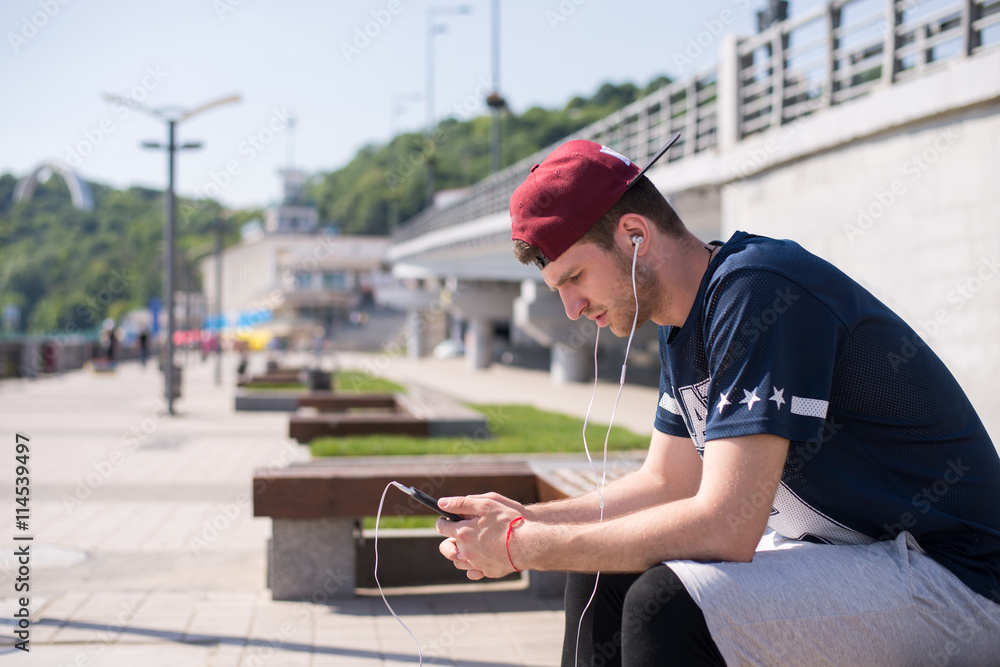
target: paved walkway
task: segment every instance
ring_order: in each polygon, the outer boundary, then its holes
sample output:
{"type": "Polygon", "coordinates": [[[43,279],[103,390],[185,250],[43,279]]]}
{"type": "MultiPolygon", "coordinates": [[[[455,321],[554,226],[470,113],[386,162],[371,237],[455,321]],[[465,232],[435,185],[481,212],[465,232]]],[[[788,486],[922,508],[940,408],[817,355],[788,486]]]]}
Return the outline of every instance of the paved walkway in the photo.
{"type": "MultiPolygon", "coordinates": [[[[252,470],[308,458],[307,450],[286,439],[287,414],[233,413],[233,359],[227,359],[222,388],[212,384],[212,363],[185,366],[184,397],[177,404],[180,416],[163,417],[159,375],[152,366],[123,365],[115,375],[102,376],[79,372],[33,381],[0,381],[0,515],[8,507],[0,538],[7,545],[0,556],[0,655],[4,664],[55,666],[362,666],[417,664],[417,651],[411,639],[388,613],[379,597],[327,604],[273,602],[265,585],[265,544],[270,532],[270,519],[253,519],[249,496],[252,470]],[[15,432],[30,436],[30,516],[26,532],[15,528],[15,432]],[[30,654],[13,648],[17,597],[30,596],[30,654]],[[14,593],[18,572],[13,549],[30,543],[30,593],[14,593]]],[[[428,663],[466,666],[558,665],[563,620],[558,600],[540,600],[520,591],[399,596],[391,600],[419,640],[428,663]]],[[[590,387],[552,388],[546,374],[499,367],[477,374],[466,373],[458,360],[421,362],[343,354],[340,364],[372,368],[389,377],[435,386],[467,400],[527,403],[581,414],[590,398],[590,387]]],[[[648,388],[627,389],[616,422],[648,432],[657,392],[648,388]]],[[[595,404],[595,419],[607,421],[617,385],[605,385],[595,404]]]]}

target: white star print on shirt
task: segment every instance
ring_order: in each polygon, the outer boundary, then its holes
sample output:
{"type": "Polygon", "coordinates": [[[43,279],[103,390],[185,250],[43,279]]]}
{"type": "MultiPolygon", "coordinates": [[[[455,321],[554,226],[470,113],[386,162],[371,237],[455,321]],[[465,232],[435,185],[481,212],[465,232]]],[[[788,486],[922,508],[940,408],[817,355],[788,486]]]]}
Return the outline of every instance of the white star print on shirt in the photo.
{"type": "Polygon", "coordinates": [[[781,406],[786,402],[783,396],[784,389],[779,390],[777,387],[773,387],[774,394],[767,400],[775,402],[778,410],[780,411],[781,406]]]}
{"type": "Polygon", "coordinates": [[[728,393],[720,393],[720,398],[718,406],[719,414],[721,415],[724,407],[732,403],[728,400],[728,393]]]}
{"type": "Polygon", "coordinates": [[[755,402],[763,400],[756,396],[756,388],[751,393],[744,389],[745,398],[739,402],[742,404],[746,404],[748,408],[748,411],[752,411],[753,406],[755,402]]]}

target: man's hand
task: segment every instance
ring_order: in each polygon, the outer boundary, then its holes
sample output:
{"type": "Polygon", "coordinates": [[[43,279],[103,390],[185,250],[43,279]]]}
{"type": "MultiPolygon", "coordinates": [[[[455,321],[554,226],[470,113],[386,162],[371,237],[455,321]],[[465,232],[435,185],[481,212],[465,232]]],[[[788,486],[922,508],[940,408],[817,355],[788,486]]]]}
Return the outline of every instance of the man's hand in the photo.
{"type": "MultiPolygon", "coordinates": [[[[494,493],[476,496],[442,498],[439,502],[440,508],[470,518],[457,522],[439,518],[436,527],[439,533],[448,538],[441,543],[438,550],[459,569],[465,570],[469,579],[476,580],[486,577],[499,578],[514,571],[507,553],[506,542],[507,529],[513,519],[526,515],[525,509],[521,504],[494,493]]],[[[514,547],[512,539],[512,556],[514,547]]]]}
{"type": "MultiPolygon", "coordinates": [[[[464,497],[457,497],[447,498],[447,501],[469,499],[482,499],[494,501],[517,512],[518,516],[523,516],[527,519],[535,519],[532,515],[532,509],[526,507],[520,503],[494,492],[472,495],[464,497]]],[[[456,511],[458,515],[464,513],[456,511]]]]}

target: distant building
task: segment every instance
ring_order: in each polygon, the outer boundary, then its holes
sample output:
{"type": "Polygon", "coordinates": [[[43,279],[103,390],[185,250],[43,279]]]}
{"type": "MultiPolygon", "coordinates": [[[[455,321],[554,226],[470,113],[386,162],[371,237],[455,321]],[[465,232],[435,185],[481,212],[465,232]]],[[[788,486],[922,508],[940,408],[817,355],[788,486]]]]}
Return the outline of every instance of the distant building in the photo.
{"type": "Polygon", "coordinates": [[[284,182],[284,194],[283,201],[279,206],[271,207],[265,212],[263,229],[265,233],[315,233],[318,227],[318,212],[315,207],[307,205],[304,201],[302,195],[302,190],[306,177],[303,172],[293,169],[285,169],[280,172],[284,182]]]}
{"type": "MultiPolygon", "coordinates": [[[[385,279],[386,253],[390,238],[379,236],[343,236],[320,228],[316,209],[304,203],[300,193],[306,176],[300,171],[289,169],[281,171],[284,183],[283,203],[266,210],[263,223],[246,225],[241,243],[223,251],[221,309],[224,315],[222,327],[227,332],[263,328],[297,346],[309,346],[320,329],[327,334],[336,326],[357,319],[357,313],[373,308],[375,287],[385,279]]],[[[214,254],[201,261],[202,283],[210,312],[214,312],[217,303],[214,254]]],[[[219,322],[209,316],[208,328],[218,328],[219,322]]]]}

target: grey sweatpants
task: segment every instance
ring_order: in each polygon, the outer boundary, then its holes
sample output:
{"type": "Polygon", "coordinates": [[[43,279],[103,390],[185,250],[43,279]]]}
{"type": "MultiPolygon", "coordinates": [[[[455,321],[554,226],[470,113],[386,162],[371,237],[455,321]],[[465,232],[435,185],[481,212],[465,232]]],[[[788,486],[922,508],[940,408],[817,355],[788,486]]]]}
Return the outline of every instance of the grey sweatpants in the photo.
{"type": "Polygon", "coordinates": [[[702,610],[713,638],[729,667],[787,665],[817,667],[878,666],[1000,666],[1000,605],[973,592],[949,571],[924,554],[911,535],[902,532],[896,540],[861,546],[831,546],[784,540],[759,548],[751,563],[675,561],[668,562],[702,610]]]}

